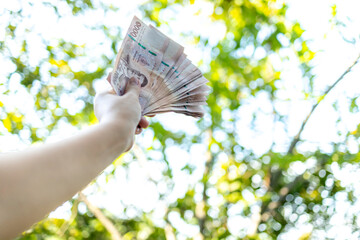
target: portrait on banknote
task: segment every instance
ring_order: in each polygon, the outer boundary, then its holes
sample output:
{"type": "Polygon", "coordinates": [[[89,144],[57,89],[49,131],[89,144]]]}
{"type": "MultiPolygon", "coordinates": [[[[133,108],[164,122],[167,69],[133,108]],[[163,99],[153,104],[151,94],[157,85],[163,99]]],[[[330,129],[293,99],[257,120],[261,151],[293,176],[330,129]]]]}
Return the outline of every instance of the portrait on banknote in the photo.
{"type": "Polygon", "coordinates": [[[126,58],[121,57],[118,65],[117,69],[113,75],[111,83],[114,85],[119,92],[119,95],[123,95],[130,78],[134,77],[139,80],[141,87],[145,87],[148,83],[149,82],[146,76],[139,71],[130,66],[130,57],[128,54],[124,57],[126,58]]]}

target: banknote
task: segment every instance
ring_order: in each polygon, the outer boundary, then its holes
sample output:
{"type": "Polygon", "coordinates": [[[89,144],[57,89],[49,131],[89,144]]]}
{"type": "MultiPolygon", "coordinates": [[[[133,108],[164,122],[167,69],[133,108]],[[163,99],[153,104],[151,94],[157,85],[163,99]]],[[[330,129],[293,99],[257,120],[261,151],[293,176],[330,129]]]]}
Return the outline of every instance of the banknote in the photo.
{"type": "Polygon", "coordinates": [[[195,117],[202,117],[204,113],[202,105],[206,105],[207,95],[210,89],[206,84],[208,81],[202,74],[200,70],[189,60],[184,52],[184,47],[161,32],[155,27],[151,25],[147,25],[138,18],[134,16],[119,50],[111,76],[110,82],[115,91],[119,95],[123,95],[129,82],[130,78],[134,77],[139,80],[141,87],[139,99],[142,111],[142,115],[151,115],[168,112],[176,112],[195,117]]]}

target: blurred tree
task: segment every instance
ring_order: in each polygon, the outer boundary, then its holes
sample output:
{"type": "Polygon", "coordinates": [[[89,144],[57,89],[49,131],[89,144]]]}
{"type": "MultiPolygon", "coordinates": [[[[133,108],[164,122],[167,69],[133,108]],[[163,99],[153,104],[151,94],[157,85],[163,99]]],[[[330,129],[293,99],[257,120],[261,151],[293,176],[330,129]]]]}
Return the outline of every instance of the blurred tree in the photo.
{"type": "MultiPolygon", "coordinates": [[[[167,190],[159,192],[159,200],[167,205],[162,221],[155,221],[155,209],[148,211],[136,209],[136,217],[128,213],[133,206],[125,204],[124,216],[119,217],[103,210],[103,215],[118,232],[120,239],[180,239],[191,238],[181,225],[196,227],[198,233],[192,237],[198,239],[280,239],[293,229],[306,224],[313,226],[311,231],[303,234],[299,239],[308,239],[326,235],[335,206],[336,199],[343,195],[350,204],[355,203],[354,189],[344,189],[332,170],[357,163],[359,156],[350,152],[346,144],[348,139],[359,139],[360,126],[356,131],[342,133],[343,141],[339,143],[332,143],[332,152],[325,152],[319,148],[314,151],[297,151],[297,145],[305,141],[300,137],[312,113],[326,96],[344,76],[322,93],[314,90],[314,78],[311,62],[315,55],[302,35],[304,31],[298,22],[288,20],[286,2],[273,0],[259,0],[209,1],[212,7],[211,20],[213,24],[221,24],[225,30],[224,38],[214,44],[208,38],[192,32],[184,35],[204,51],[210,51],[209,59],[202,61],[212,91],[209,96],[206,116],[196,123],[200,134],[173,133],[154,119],[148,131],[154,131],[153,146],[146,150],[139,146],[127,155],[129,159],[121,158],[115,162],[109,178],[120,168],[127,169],[132,159],[136,158],[146,163],[159,162],[164,166],[162,178],[153,178],[150,173],[148,180],[156,185],[165,184],[167,190]],[[297,134],[291,135],[289,131],[289,112],[280,111],[279,105],[292,100],[280,97],[285,81],[282,77],[283,66],[275,63],[291,61],[298,63],[303,82],[302,99],[313,104],[313,110],[306,116],[297,134]],[[168,149],[175,146],[191,154],[195,143],[202,146],[205,151],[200,166],[188,161],[181,171],[194,180],[197,172],[202,171],[198,181],[189,185],[185,194],[175,199],[169,197],[177,184],[174,170],[169,159],[168,149]],[[286,134],[287,146],[280,148],[274,137],[266,149],[259,152],[244,141],[243,134],[262,132],[264,120],[269,122],[267,127],[274,129],[279,125],[286,134]],[[246,133],[241,132],[245,116],[249,120],[244,126],[251,129],[246,133]],[[259,106],[258,99],[265,99],[266,105],[259,106]]],[[[94,56],[86,45],[78,45],[66,39],[50,39],[40,36],[41,57],[35,60],[27,38],[34,26],[24,26],[23,21],[35,14],[28,11],[35,3],[21,2],[22,6],[18,11],[3,9],[1,15],[7,17],[5,37],[0,41],[1,57],[13,63],[14,70],[8,72],[1,91],[2,95],[17,96],[20,87],[33,96],[35,112],[42,124],[33,122],[23,110],[1,105],[0,115],[3,126],[2,131],[7,131],[31,143],[44,140],[61,127],[64,122],[79,127],[96,121],[92,109],[95,81],[105,78],[111,67],[119,46],[121,29],[117,27],[110,28],[100,23],[86,26],[100,34],[109,41],[107,53],[94,56]],[[66,98],[78,107],[74,109],[63,103],[66,98]],[[13,81],[20,81],[17,88],[10,87],[13,81]],[[88,67],[95,62],[96,67],[88,67]]],[[[89,208],[84,212],[77,209],[84,199],[71,200],[73,207],[70,221],[46,218],[18,239],[110,239],[111,235],[98,216],[89,208]]],[[[71,15],[80,17],[99,9],[106,13],[117,12],[117,7],[93,0],[84,1],[69,0],[60,2],[44,1],[38,3],[61,19],[71,15]]],[[[187,7],[196,1],[162,1],[147,1],[140,8],[144,16],[159,26],[166,23],[161,16],[165,11],[187,7]]],[[[348,213],[347,218],[353,227],[354,234],[358,234],[356,213],[348,213]]],[[[348,111],[358,112],[358,98],[351,98],[348,111]]],[[[336,7],[333,7],[333,17],[336,18],[336,7]]],[[[343,74],[348,73],[357,62],[343,74]]]]}

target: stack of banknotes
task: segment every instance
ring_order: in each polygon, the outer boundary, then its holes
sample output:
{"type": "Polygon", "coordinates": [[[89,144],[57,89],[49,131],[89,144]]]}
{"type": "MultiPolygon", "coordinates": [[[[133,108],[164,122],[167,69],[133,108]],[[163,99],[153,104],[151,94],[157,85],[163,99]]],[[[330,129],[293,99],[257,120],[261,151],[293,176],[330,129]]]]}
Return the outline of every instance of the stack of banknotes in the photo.
{"type": "Polygon", "coordinates": [[[184,53],[184,47],[169,38],[154,27],[150,25],[148,26],[135,16],[132,21],[118,53],[113,71],[111,75],[110,83],[118,95],[123,95],[130,78],[135,77],[140,81],[141,86],[141,90],[139,99],[142,111],[142,115],[154,115],[159,113],[172,112],[180,113],[195,117],[201,117],[205,114],[202,105],[206,105],[209,88],[206,84],[208,81],[202,74],[198,68],[188,59],[184,53]]]}

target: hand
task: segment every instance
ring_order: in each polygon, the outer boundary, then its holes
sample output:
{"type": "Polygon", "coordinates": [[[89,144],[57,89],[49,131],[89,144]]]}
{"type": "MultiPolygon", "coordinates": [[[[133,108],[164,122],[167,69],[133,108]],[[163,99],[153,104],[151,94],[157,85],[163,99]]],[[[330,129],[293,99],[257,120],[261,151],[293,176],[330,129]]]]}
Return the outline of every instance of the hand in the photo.
{"type": "MultiPolygon", "coordinates": [[[[148,127],[149,123],[145,118],[141,116],[141,109],[139,101],[140,85],[138,80],[134,78],[131,78],[123,96],[117,96],[113,90],[100,93],[96,95],[95,99],[94,108],[95,114],[98,119],[101,123],[106,122],[110,122],[119,124],[123,128],[127,128],[131,130],[131,134],[137,134],[141,133],[142,129],[148,127]]],[[[111,76],[109,73],[108,80],[111,76]]],[[[133,142],[132,140],[130,148],[133,142]]]]}

